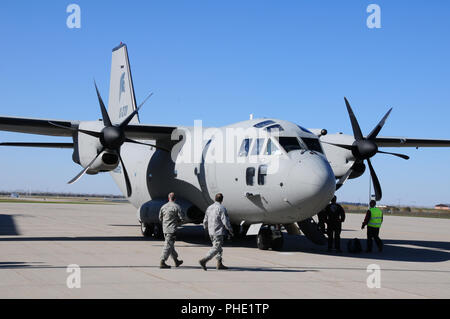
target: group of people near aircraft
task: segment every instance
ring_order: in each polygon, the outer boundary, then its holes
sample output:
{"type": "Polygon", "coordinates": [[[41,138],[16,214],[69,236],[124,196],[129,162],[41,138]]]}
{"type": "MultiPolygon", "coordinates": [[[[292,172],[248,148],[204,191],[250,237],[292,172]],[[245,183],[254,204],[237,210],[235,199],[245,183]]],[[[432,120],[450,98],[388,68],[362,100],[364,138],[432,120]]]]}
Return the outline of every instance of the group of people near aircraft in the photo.
{"type": "MultiPolygon", "coordinates": [[[[226,209],[222,204],[223,200],[223,194],[219,193],[215,195],[215,202],[207,208],[203,222],[204,229],[208,231],[212,243],[212,247],[206,255],[198,261],[203,270],[207,270],[206,263],[216,256],[217,262],[216,269],[221,270],[229,269],[222,262],[223,245],[225,236],[228,234],[234,236],[233,230],[226,209]]],[[[181,208],[176,202],[176,198],[175,193],[171,192],[168,196],[168,202],[160,208],[159,218],[162,224],[165,242],[160,262],[160,269],[167,269],[171,268],[166,262],[171,256],[177,268],[184,262],[178,258],[178,254],[175,249],[176,233],[177,229],[182,223],[184,219],[181,208]]],[[[318,226],[320,231],[327,234],[328,238],[328,251],[332,252],[333,244],[337,252],[342,252],[340,245],[340,234],[342,230],[342,224],[345,220],[345,212],[342,206],[336,202],[337,199],[335,195],[328,206],[318,214],[319,220],[318,226]],[[328,226],[325,230],[325,224],[328,226]]],[[[377,208],[375,200],[370,200],[370,207],[367,212],[361,227],[363,230],[367,225],[367,247],[366,252],[372,252],[372,240],[374,239],[381,253],[384,245],[379,237],[379,232],[383,219],[383,214],[381,209],[377,208]]]]}
{"type": "MultiPolygon", "coordinates": [[[[208,232],[212,243],[212,247],[205,257],[198,261],[204,271],[208,270],[206,266],[207,262],[216,257],[217,261],[216,269],[221,270],[229,269],[222,262],[222,257],[224,238],[228,232],[232,237],[234,235],[230,221],[226,209],[222,204],[223,200],[223,194],[219,193],[215,195],[215,202],[207,208],[203,222],[203,226],[208,232]]],[[[175,203],[175,195],[173,192],[168,195],[168,203],[162,206],[160,210],[159,217],[163,227],[163,231],[165,239],[165,243],[161,257],[160,268],[165,269],[172,268],[166,264],[167,259],[171,256],[175,263],[175,267],[179,267],[184,261],[178,259],[178,255],[175,249],[175,235],[177,228],[183,222],[183,215],[180,206],[175,203]]]]}
{"type": "MultiPolygon", "coordinates": [[[[340,245],[340,236],[342,229],[342,223],[345,222],[345,212],[342,206],[335,202],[337,199],[335,195],[332,199],[330,204],[318,214],[319,223],[318,224],[319,229],[322,233],[327,234],[328,240],[328,252],[331,252],[333,248],[333,243],[337,252],[342,252],[340,245]],[[325,223],[327,227],[325,229],[325,223]]],[[[361,229],[364,229],[367,225],[367,245],[366,252],[372,252],[372,241],[374,239],[380,252],[383,250],[383,244],[379,236],[380,227],[383,221],[383,211],[376,206],[376,200],[371,200],[369,205],[370,207],[367,211],[361,229]]]]}

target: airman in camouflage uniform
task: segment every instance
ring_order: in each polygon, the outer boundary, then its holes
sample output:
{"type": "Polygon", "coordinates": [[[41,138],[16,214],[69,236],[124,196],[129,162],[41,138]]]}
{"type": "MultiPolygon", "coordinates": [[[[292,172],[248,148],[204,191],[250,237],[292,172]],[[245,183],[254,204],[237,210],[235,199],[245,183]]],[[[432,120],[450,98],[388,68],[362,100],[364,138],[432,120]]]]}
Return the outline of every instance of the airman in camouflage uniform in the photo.
{"type": "Polygon", "coordinates": [[[208,253],[203,259],[199,260],[201,267],[205,270],[207,270],[206,265],[207,262],[216,256],[217,262],[217,269],[228,269],[228,267],[224,266],[222,262],[223,242],[227,231],[233,236],[233,232],[226,209],[222,204],[223,199],[223,195],[220,193],[215,196],[215,203],[208,207],[204,218],[203,225],[205,229],[207,229],[213,245],[211,249],[208,253]]]}
{"type": "Polygon", "coordinates": [[[181,209],[179,205],[175,203],[175,194],[171,192],[168,196],[169,202],[162,206],[160,210],[159,217],[162,224],[165,241],[165,245],[161,257],[160,268],[165,269],[171,267],[165,263],[170,255],[173,259],[177,268],[184,262],[182,260],[178,260],[178,255],[175,249],[176,232],[178,227],[183,222],[183,217],[181,209]]]}

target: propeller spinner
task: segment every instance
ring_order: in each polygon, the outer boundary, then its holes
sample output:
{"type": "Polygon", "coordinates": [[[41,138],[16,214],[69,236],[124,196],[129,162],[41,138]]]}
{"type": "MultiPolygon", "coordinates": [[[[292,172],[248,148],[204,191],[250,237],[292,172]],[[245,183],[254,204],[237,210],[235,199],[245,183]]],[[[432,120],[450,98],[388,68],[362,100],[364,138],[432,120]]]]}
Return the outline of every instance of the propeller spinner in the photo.
{"type": "Polygon", "coordinates": [[[152,93],[134,111],[121,123],[117,125],[113,125],[111,121],[99,91],[95,82],[94,83],[95,87],[102,115],[104,127],[101,132],[90,131],[77,128],[63,126],[50,122],[52,125],[64,128],[76,132],[80,132],[94,137],[99,138],[102,148],[94,159],[77,175],[67,183],[71,184],[80,179],[90,168],[102,153],[107,150],[115,153],[118,157],[122,166],[127,190],[128,197],[130,197],[132,193],[131,183],[124,163],[120,153],[121,146],[125,143],[131,143],[149,146],[161,149],[163,149],[155,145],[144,143],[130,139],[125,137],[125,129],[133,118],[139,111],[143,104],[154,94],[152,93]]]}
{"type": "MultiPolygon", "coordinates": [[[[347,99],[344,97],[347,109],[352,127],[355,140],[352,145],[348,145],[329,143],[328,144],[351,150],[354,157],[358,162],[362,162],[366,159],[370,172],[374,187],[376,200],[379,201],[382,197],[382,190],[378,178],[370,160],[375,155],[379,153],[384,154],[393,155],[406,160],[410,159],[407,155],[395,153],[386,152],[378,150],[378,146],[375,142],[375,139],[381,130],[392,110],[392,108],[388,111],[377,125],[367,137],[363,137],[359,124],[347,99]]],[[[348,172],[338,181],[336,189],[340,188],[352,173],[353,169],[351,167],[348,172]]]]}

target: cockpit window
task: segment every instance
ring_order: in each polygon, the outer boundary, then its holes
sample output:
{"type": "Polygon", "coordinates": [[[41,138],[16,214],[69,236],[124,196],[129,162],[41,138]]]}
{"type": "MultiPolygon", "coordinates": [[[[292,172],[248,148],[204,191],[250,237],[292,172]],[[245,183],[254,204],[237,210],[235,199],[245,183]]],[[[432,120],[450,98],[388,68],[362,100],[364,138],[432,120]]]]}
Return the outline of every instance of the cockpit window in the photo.
{"type": "Polygon", "coordinates": [[[260,122],[254,125],[255,128],[261,128],[270,124],[276,123],[272,120],[265,120],[267,121],[260,122]]]}
{"type": "Polygon", "coordinates": [[[288,153],[295,150],[299,150],[302,149],[302,148],[297,138],[295,137],[286,137],[280,136],[278,139],[278,140],[280,144],[285,150],[288,153]]]}
{"type": "Polygon", "coordinates": [[[312,132],[305,128],[299,125],[297,125],[301,130],[307,133],[309,133],[314,134],[312,132]]]}
{"type": "Polygon", "coordinates": [[[267,144],[266,149],[264,154],[267,155],[273,155],[280,154],[281,152],[274,142],[270,139],[269,139],[267,144]]]}
{"type": "Polygon", "coordinates": [[[273,124],[275,125],[268,126],[268,127],[264,129],[268,131],[266,132],[276,131],[280,131],[278,132],[284,131],[283,127],[279,124],[273,124]]]}
{"type": "Polygon", "coordinates": [[[309,150],[316,151],[320,153],[324,153],[323,152],[322,148],[318,139],[314,138],[309,138],[303,137],[302,139],[303,141],[306,145],[309,150]]]}
{"type": "Polygon", "coordinates": [[[257,138],[256,140],[255,138],[255,143],[253,145],[252,152],[251,150],[251,155],[258,155],[262,154],[262,150],[264,143],[265,138],[257,138]]]}
{"type": "Polygon", "coordinates": [[[247,138],[243,140],[239,151],[239,157],[246,157],[248,155],[250,147],[252,140],[252,139],[247,138]]]}

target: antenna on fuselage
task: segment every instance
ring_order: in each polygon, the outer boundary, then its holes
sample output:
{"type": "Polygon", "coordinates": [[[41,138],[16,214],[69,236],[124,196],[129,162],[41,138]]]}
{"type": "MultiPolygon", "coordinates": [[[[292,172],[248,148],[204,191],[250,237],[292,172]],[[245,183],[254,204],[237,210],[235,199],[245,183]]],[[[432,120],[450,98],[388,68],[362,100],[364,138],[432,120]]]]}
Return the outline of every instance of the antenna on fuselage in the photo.
{"type": "Polygon", "coordinates": [[[252,112],[249,117],[250,121],[251,119],[252,121],[254,116],[252,112]]]}

